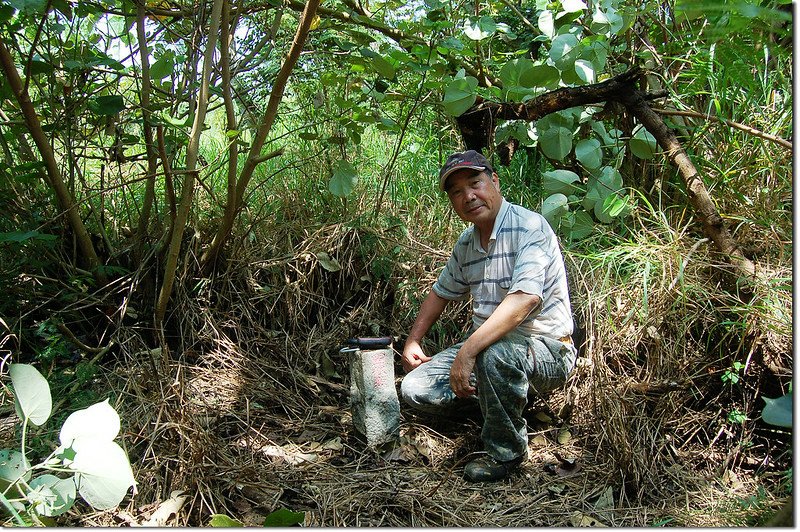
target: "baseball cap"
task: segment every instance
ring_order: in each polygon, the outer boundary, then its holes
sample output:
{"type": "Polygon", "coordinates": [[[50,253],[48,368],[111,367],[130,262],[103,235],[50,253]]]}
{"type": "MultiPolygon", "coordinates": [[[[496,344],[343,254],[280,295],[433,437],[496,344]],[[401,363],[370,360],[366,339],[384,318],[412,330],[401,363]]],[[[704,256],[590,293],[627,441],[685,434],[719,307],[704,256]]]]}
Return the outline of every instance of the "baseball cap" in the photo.
{"type": "Polygon", "coordinates": [[[466,168],[483,171],[494,172],[487,159],[480,153],[474,150],[467,150],[467,151],[455,153],[449,156],[439,173],[439,187],[443,192],[445,182],[448,176],[458,170],[466,168]]]}

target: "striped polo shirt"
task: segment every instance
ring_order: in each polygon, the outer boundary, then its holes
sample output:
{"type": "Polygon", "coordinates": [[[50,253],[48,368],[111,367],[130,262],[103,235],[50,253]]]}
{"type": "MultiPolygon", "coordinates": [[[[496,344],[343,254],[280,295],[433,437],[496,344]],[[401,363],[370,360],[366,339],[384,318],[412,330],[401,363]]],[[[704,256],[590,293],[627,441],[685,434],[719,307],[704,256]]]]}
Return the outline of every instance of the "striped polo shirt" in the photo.
{"type": "Polygon", "coordinates": [[[515,330],[526,335],[541,335],[556,339],[571,335],[574,329],[565,268],[557,238],[544,216],[502,199],[487,249],[481,246],[479,232],[474,225],[466,229],[460,236],[448,261],[433,287],[434,293],[448,300],[463,300],[472,295],[473,330],[480,326],[497,307],[507,294],[519,291],[541,297],[542,303],[515,330]]]}

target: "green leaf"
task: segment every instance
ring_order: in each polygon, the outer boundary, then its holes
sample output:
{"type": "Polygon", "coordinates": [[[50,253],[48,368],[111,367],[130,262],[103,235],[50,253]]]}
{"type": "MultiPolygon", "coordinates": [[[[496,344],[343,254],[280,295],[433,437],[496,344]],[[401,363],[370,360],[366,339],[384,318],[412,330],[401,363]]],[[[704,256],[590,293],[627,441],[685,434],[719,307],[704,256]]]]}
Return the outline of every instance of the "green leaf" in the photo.
{"type": "Polygon", "coordinates": [[[562,7],[566,12],[571,13],[587,9],[587,7],[583,0],[561,0],[562,7]]]}
{"type": "Polygon", "coordinates": [[[11,485],[21,479],[28,483],[31,476],[30,470],[31,465],[22,453],[14,450],[0,450],[0,487],[4,491],[11,485]]]}
{"type": "Polygon", "coordinates": [[[120,419],[114,408],[110,406],[108,399],[72,413],[66,420],[62,426],[59,437],[59,441],[64,448],[71,448],[77,452],[82,451],[82,446],[87,442],[110,442],[118,435],[120,428],[120,419]]]}
{"type": "Polygon", "coordinates": [[[543,185],[544,190],[550,194],[554,194],[558,193],[565,194],[570,194],[575,192],[575,186],[572,184],[579,181],[579,176],[573,172],[568,170],[559,169],[542,173],[543,185]]]}
{"type": "Polygon", "coordinates": [[[358,179],[356,169],[348,162],[343,160],[337,162],[332,176],[329,183],[329,189],[332,194],[339,197],[346,197],[353,191],[358,179]]]}
{"type": "Polygon", "coordinates": [[[594,222],[590,214],[583,210],[578,210],[580,211],[567,213],[572,217],[571,229],[570,227],[569,236],[574,240],[579,240],[591,234],[594,229],[594,222]]]}
{"type": "Polygon", "coordinates": [[[449,83],[445,90],[443,104],[446,112],[453,116],[460,116],[473,105],[476,99],[476,90],[478,83],[478,79],[468,76],[460,79],[455,79],[449,83]]]}
{"type": "Polygon", "coordinates": [[[317,260],[324,269],[330,272],[334,272],[339,271],[342,269],[341,265],[336,259],[331,257],[328,253],[324,252],[318,252],[316,255],[317,260]]]}
{"type": "Polygon", "coordinates": [[[29,484],[31,491],[27,493],[27,497],[37,514],[52,517],[64,514],[73,506],[76,498],[76,486],[72,477],[66,479],[62,479],[50,474],[44,474],[33,479],[29,484]]]}
{"type": "Polygon", "coordinates": [[[7,0],[7,3],[23,14],[36,14],[43,13],[46,5],[45,0],[7,0]]]}
{"type": "Polygon", "coordinates": [[[9,21],[14,15],[15,10],[9,5],[2,4],[0,7],[0,23],[5,23],[9,21]]]}
{"type": "Polygon", "coordinates": [[[551,59],[559,69],[563,71],[572,65],[574,61],[574,57],[575,53],[573,52],[579,43],[578,38],[572,34],[567,33],[558,35],[553,38],[549,54],[551,59]]]}
{"type": "Polygon", "coordinates": [[[602,203],[608,196],[622,189],[622,178],[618,171],[612,167],[606,166],[588,179],[587,193],[582,200],[582,206],[588,211],[592,211],[596,212],[596,205],[600,203],[600,211],[602,214],[602,203]]]}
{"type": "Polygon", "coordinates": [[[209,524],[212,527],[227,528],[244,527],[243,523],[228,516],[223,514],[212,514],[209,524]]]}
{"type": "Polygon", "coordinates": [[[596,139],[583,139],[578,142],[575,147],[575,155],[579,162],[585,167],[591,169],[595,169],[600,167],[602,163],[602,159],[603,155],[600,141],[596,139]]]}
{"type": "Polygon", "coordinates": [[[40,426],[45,423],[50,416],[52,409],[52,399],[49,385],[46,379],[30,364],[11,364],[9,371],[15,396],[15,400],[22,414],[23,419],[28,418],[35,426],[40,426]]]}
{"type": "Polygon", "coordinates": [[[161,114],[161,118],[170,126],[177,128],[183,128],[192,124],[192,116],[190,115],[183,119],[179,119],[171,116],[165,109],[161,114]]]}
{"type": "Polygon", "coordinates": [[[81,448],[76,454],[70,467],[76,471],[76,481],[80,495],[94,510],[103,510],[116,507],[123,499],[131,487],[136,486],[129,460],[124,450],[116,442],[97,440],[81,441],[81,448]]]}
{"type": "Polygon", "coordinates": [[[556,127],[545,130],[539,137],[539,143],[543,152],[546,156],[561,161],[571,151],[573,135],[571,131],[563,127],[556,127]]]}
{"type": "Polygon", "coordinates": [[[0,233],[0,242],[21,242],[29,240],[33,240],[52,241],[57,239],[56,235],[41,233],[37,231],[18,232],[0,233]]]}
{"type": "Polygon", "coordinates": [[[533,71],[534,63],[529,59],[523,58],[509,60],[501,69],[499,75],[502,82],[505,87],[519,86],[524,87],[529,87],[533,86],[533,79],[531,75],[533,71]]]}
{"type": "Polygon", "coordinates": [[[552,39],[555,35],[555,30],[553,14],[550,10],[545,9],[540,13],[538,18],[537,25],[540,31],[546,36],[552,39]]]}
{"type": "Polygon", "coordinates": [[[303,523],[305,519],[305,512],[296,512],[284,508],[280,508],[266,516],[262,526],[267,527],[285,527],[303,523]]]}
{"type": "Polygon", "coordinates": [[[541,65],[535,65],[529,75],[526,79],[531,79],[531,86],[536,87],[543,87],[549,89],[554,89],[558,87],[560,79],[560,73],[558,69],[550,65],[543,64],[541,65]]]}
{"type": "Polygon", "coordinates": [[[594,67],[591,62],[584,59],[577,59],[574,64],[574,68],[579,78],[586,83],[590,84],[595,82],[595,72],[594,67]]]}
{"type": "Polygon", "coordinates": [[[627,205],[627,199],[619,196],[619,195],[615,193],[607,196],[600,202],[595,203],[594,208],[594,213],[597,220],[603,223],[610,223],[618,216],[622,213],[627,205]]]}
{"type": "Polygon", "coordinates": [[[787,428],[791,428],[793,424],[793,411],[792,392],[789,393],[776,399],[767,398],[762,396],[766,404],[762,412],[762,419],[767,423],[773,425],[787,428]]]}
{"type": "Polygon", "coordinates": [[[105,96],[99,96],[90,101],[88,105],[89,109],[97,115],[106,116],[110,116],[115,115],[125,109],[125,104],[122,95],[107,95],[105,96]]]}
{"type": "Polygon", "coordinates": [[[390,80],[394,78],[396,74],[395,67],[387,60],[381,56],[377,55],[377,56],[372,58],[371,63],[374,70],[383,77],[390,80]]]}
{"type": "Polygon", "coordinates": [[[553,229],[557,228],[559,221],[563,215],[569,211],[568,202],[568,198],[563,194],[558,193],[550,196],[543,201],[541,210],[541,214],[545,217],[553,229]]]}
{"type": "Polygon", "coordinates": [[[632,136],[629,141],[629,145],[632,153],[636,156],[642,159],[652,159],[655,155],[657,148],[657,142],[654,136],[642,126],[640,124],[634,131],[632,136]]]}
{"type": "Polygon", "coordinates": [[[149,74],[152,80],[160,80],[172,74],[174,70],[174,57],[170,54],[165,54],[150,66],[149,74]]]}
{"type": "Polygon", "coordinates": [[[464,32],[467,37],[473,40],[478,41],[488,38],[497,31],[497,25],[492,17],[486,16],[479,17],[471,17],[464,22],[464,32]]]}

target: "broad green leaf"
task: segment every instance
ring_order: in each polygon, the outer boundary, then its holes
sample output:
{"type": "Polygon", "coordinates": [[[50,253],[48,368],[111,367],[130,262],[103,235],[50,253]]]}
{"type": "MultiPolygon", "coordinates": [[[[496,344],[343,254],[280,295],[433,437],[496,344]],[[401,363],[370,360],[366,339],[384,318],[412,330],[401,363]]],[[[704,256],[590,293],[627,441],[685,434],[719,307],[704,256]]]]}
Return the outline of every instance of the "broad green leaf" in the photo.
{"type": "Polygon", "coordinates": [[[585,167],[591,169],[595,169],[600,167],[602,163],[602,159],[603,155],[600,141],[596,139],[583,139],[578,142],[575,147],[575,155],[579,162],[585,167]]]}
{"type": "Polygon", "coordinates": [[[76,497],[76,486],[73,477],[62,479],[50,474],[45,474],[35,478],[29,483],[31,490],[27,496],[37,514],[52,517],[60,515],[67,512],[74,504],[76,497]]]}
{"type": "Polygon", "coordinates": [[[267,527],[286,527],[303,523],[305,519],[305,512],[296,512],[283,508],[274,511],[267,515],[262,526],[267,527]]]}
{"type": "Polygon", "coordinates": [[[443,103],[446,112],[453,116],[460,116],[473,105],[476,99],[476,89],[478,84],[478,80],[470,76],[460,79],[455,79],[446,86],[443,103]]]}
{"type": "Polygon", "coordinates": [[[543,64],[541,65],[535,65],[532,70],[525,79],[530,79],[533,87],[543,87],[549,89],[554,89],[558,87],[560,79],[560,73],[558,69],[550,65],[543,64]]]}
{"type": "Polygon", "coordinates": [[[652,159],[655,155],[657,148],[657,142],[654,136],[648,131],[640,125],[634,131],[632,136],[629,141],[629,145],[632,153],[636,156],[643,159],[652,159]]]}
{"type": "Polygon", "coordinates": [[[579,176],[572,171],[560,169],[542,172],[543,186],[546,193],[553,194],[559,193],[566,194],[570,194],[575,191],[575,187],[572,183],[579,182],[579,176]]]}
{"type": "Polygon", "coordinates": [[[580,54],[580,58],[589,61],[592,65],[595,73],[600,72],[604,69],[606,65],[609,48],[608,42],[604,40],[596,40],[584,47],[580,54]]]}
{"type": "Polygon", "coordinates": [[[582,200],[583,207],[588,211],[592,211],[597,212],[597,205],[599,204],[601,213],[603,202],[608,196],[617,192],[622,189],[622,176],[614,167],[606,166],[588,179],[587,193],[582,200]]]}
{"type": "Polygon", "coordinates": [[[353,191],[358,179],[357,173],[352,164],[343,160],[337,162],[332,176],[329,183],[329,189],[331,193],[339,197],[346,197],[353,191]]]}
{"type": "Polygon", "coordinates": [[[45,0],[7,0],[7,3],[17,10],[24,14],[39,14],[44,13],[44,10],[47,3],[45,0]]]}
{"type": "Polygon", "coordinates": [[[125,109],[125,104],[122,95],[107,95],[105,96],[99,96],[91,100],[88,105],[91,111],[102,116],[110,116],[115,115],[125,109]]]}
{"type": "Polygon", "coordinates": [[[170,54],[165,54],[150,66],[149,74],[152,80],[160,80],[172,74],[174,70],[174,57],[170,54]]]}
{"type": "Polygon", "coordinates": [[[451,36],[443,40],[439,45],[439,46],[444,48],[448,51],[460,51],[464,49],[464,45],[461,40],[455,37],[451,36]]]}
{"type": "Polygon", "coordinates": [[[569,13],[580,11],[587,9],[587,7],[583,0],[562,0],[561,4],[564,10],[569,13]]]}
{"type": "Polygon", "coordinates": [[[594,211],[595,205],[599,202],[601,203],[604,197],[601,193],[601,189],[597,185],[597,180],[590,178],[586,194],[581,202],[582,207],[587,211],[594,211]]]}
{"type": "Polygon", "coordinates": [[[568,33],[558,35],[553,38],[551,47],[549,53],[551,59],[559,69],[564,70],[564,66],[573,62],[569,60],[569,55],[579,44],[578,38],[574,35],[568,33]]]}
{"type": "Polygon", "coordinates": [[[501,69],[499,75],[504,86],[508,88],[514,86],[529,87],[534,85],[530,84],[533,80],[532,76],[534,65],[530,59],[524,58],[519,58],[508,61],[501,69]]]}
{"type": "Polygon", "coordinates": [[[595,83],[595,72],[594,67],[591,62],[584,59],[577,59],[574,64],[574,68],[579,78],[586,83],[590,84],[595,83]]]}
{"type": "Polygon", "coordinates": [[[0,487],[4,492],[10,484],[11,485],[21,479],[27,482],[30,480],[31,475],[30,471],[31,465],[22,453],[14,450],[0,450],[0,487]]]}
{"type": "Polygon", "coordinates": [[[602,202],[595,203],[594,208],[594,213],[597,220],[603,223],[611,223],[613,219],[620,215],[627,206],[627,199],[615,193],[605,197],[602,202]]]}
{"type": "Polygon", "coordinates": [[[318,252],[316,255],[317,260],[324,269],[331,272],[335,272],[342,269],[340,263],[336,259],[331,257],[328,253],[324,252],[318,252]]]}
{"type": "Polygon", "coordinates": [[[50,416],[52,409],[52,399],[49,385],[46,379],[30,364],[10,364],[9,370],[15,397],[15,402],[23,419],[28,418],[35,426],[40,426],[45,423],[50,416]]]}
{"type": "Polygon", "coordinates": [[[464,22],[464,32],[467,37],[473,40],[478,41],[488,38],[497,31],[497,25],[492,17],[486,16],[479,17],[471,17],[464,22]]]}
{"type": "Polygon", "coordinates": [[[766,404],[762,412],[762,419],[767,423],[773,425],[787,428],[791,428],[793,424],[793,414],[792,391],[787,394],[775,399],[764,397],[762,396],[766,404]]]}
{"type": "Polygon", "coordinates": [[[545,9],[540,13],[538,18],[537,25],[539,29],[543,34],[552,39],[555,35],[555,30],[553,14],[550,10],[545,9]]]}
{"type": "Polygon", "coordinates": [[[37,231],[27,231],[25,232],[20,232],[0,233],[0,242],[21,242],[29,240],[35,240],[50,241],[58,239],[55,235],[50,234],[40,233],[37,231]]]}
{"type": "Polygon", "coordinates": [[[211,527],[228,528],[244,527],[243,523],[228,516],[223,514],[212,514],[209,524],[211,527]]]}
{"type": "Polygon", "coordinates": [[[379,54],[371,59],[371,63],[374,70],[383,77],[390,80],[394,78],[396,73],[395,67],[386,59],[379,54]]]}
{"type": "Polygon", "coordinates": [[[590,214],[583,210],[569,213],[567,214],[573,216],[569,236],[574,240],[579,240],[591,234],[594,229],[594,222],[590,214]]]}
{"type": "Polygon", "coordinates": [[[569,211],[568,202],[568,198],[563,194],[554,194],[545,199],[542,204],[541,213],[552,227],[552,228],[556,229],[562,216],[569,211]]]}
{"type": "Polygon", "coordinates": [[[88,442],[110,442],[118,435],[120,428],[120,421],[119,416],[107,399],[86,408],[72,413],[65,421],[60,431],[59,440],[64,448],[71,448],[76,452],[81,452],[84,445],[88,442]]]}
{"type": "Polygon", "coordinates": [[[571,152],[573,135],[571,131],[563,127],[554,127],[541,132],[539,136],[539,143],[544,154],[548,157],[558,160],[563,160],[566,155],[571,152]]]}
{"type": "Polygon", "coordinates": [[[161,114],[161,118],[170,126],[177,128],[183,128],[192,124],[193,117],[190,113],[186,118],[182,119],[172,117],[165,109],[161,114]]]}
{"type": "Polygon", "coordinates": [[[79,493],[86,502],[96,510],[103,510],[116,507],[122,500],[135,482],[129,460],[123,449],[113,441],[93,440],[82,441],[80,449],[76,454],[70,467],[77,472],[75,477],[79,493]]]}
{"type": "Polygon", "coordinates": [[[0,23],[5,23],[9,21],[14,16],[15,10],[10,5],[2,4],[0,6],[0,23]]]}

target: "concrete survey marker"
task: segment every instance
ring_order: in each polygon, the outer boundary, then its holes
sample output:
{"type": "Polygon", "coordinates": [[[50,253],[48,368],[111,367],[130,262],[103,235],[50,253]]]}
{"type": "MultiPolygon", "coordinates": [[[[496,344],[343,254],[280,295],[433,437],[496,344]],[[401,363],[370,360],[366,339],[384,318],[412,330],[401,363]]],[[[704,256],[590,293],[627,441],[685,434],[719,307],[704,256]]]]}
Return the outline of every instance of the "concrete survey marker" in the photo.
{"type": "Polygon", "coordinates": [[[391,346],[383,349],[363,350],[353,347],[344,348],[340,352],[348,355],[350,367],[350,403],[353,422],[357,431],[366,437],[368,447],[375,447],[399,439],[400,408],[395,383],[393,350],[391,346]]]}

